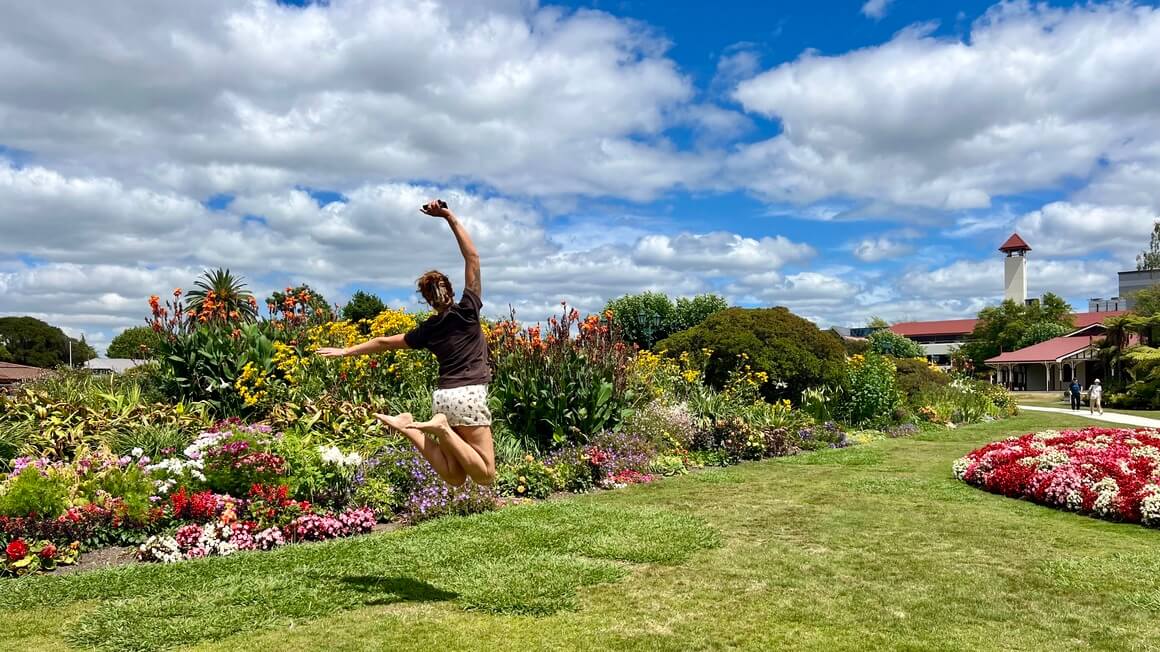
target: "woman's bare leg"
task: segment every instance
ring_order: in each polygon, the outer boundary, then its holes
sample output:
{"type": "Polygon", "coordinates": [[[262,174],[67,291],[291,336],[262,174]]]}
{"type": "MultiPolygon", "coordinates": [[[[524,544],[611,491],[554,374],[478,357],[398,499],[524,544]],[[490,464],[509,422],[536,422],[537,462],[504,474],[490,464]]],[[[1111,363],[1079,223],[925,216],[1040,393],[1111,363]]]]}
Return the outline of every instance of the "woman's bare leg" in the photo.
{"type": "Polygon", "coordinates": [[[478,484],[491,485],[495,477],[494,450],[491,429],[487,426],[465,426],[451,427],[444,414],[436,414],[429,422],[413,423],[409,426],[435,436],[444,450],[457,460],[464,471],[478,484]]]}
{"type": "Polygon", "coordinates": [[[441,441],[437,442],[428,437],[426,433],[413,426],[414,422],[412,417],[408,412],[395,416],[375,414],[376,418],[393,429],[399,432],[409,439],[420,453],[430,464],[440,477],[453,486],[461,486],[466,482],[467,474],[455,456],[445,449],[446,444],[441,441]]]}

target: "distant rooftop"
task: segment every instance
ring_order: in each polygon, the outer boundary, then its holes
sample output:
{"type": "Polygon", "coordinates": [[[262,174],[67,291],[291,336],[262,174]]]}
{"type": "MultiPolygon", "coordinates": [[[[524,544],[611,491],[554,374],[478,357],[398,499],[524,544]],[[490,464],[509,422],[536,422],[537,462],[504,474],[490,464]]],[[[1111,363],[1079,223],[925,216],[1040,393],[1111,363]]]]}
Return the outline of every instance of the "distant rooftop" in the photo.
{"type": "Polygon", "coordinates": [[[1031,251],[1031,247],[1016,233],[1014,233],[1000,246],[999,251],[1007,253],[1018,252],[1026,252],[1031,251]]]}

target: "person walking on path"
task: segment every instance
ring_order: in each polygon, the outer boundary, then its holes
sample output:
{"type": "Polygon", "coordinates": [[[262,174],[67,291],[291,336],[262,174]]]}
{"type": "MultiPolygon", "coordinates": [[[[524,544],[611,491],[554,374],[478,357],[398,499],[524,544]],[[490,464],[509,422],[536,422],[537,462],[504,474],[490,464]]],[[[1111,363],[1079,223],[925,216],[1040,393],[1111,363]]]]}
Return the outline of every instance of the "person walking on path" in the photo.
{"type": "Polygon", "coordinates": [[[1073,378],[1069,388],[1071,401],[1071,408],[1073,411],[1077,411],[1081,409],[1081,401],[1082,387],[1077,378],[1073,378]]]}
{"type": "Polygon", "coordinates": [[[407,334],[375,338],[350,348],[320,348],[316,354],[326,357],[365,355],[400,349],[428,349],[435,355],[439,366],[438,386],[433,395],[433,419],[417,423],[409,413],[394,415],[375,414],[376,418],[409,439],[437,473],[449,484],[459,486],[469,477],[478,484],[491,485],[495,477],[494,447],[487,390],[491,379],[487,344],[480,319],[482,290],[479,255],[468,233],[444,201],[434,200],[419,209],[424,214],[446,220],[455,237],[465,262],[465,289],[457,304],[450,280],[439,271],[426,272],[418,281],[418,291],[436,313],[407,334]]]}
{"type": "Polygon", "coordinates": [[[1089,405],[1090,412],[1093,414],[1097,411],[1102,415],[1103,414],[1102,403],[1102,387],[1100,379],[1095,379],[1088,391],[1089,405]]]}

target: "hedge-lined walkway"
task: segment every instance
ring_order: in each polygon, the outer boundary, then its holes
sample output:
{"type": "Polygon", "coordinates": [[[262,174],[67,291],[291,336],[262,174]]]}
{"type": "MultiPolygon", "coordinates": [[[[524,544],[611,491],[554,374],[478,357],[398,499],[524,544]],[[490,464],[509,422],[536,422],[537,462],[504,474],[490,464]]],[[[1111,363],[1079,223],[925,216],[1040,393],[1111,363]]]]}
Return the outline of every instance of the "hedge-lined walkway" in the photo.
{"type": "Polygon", "coordinates": [[[369,538],[170,566],[144,566],[55,578],[0,582],[0,649],[61,650],[72,644],[110,649],[149,649],[173,644],[196,650],[381,650],[575,649],[580,650],[823,649],[827,650],[1144,649],[1160,646],[1160,531],[1099,521],[982,492],[952,479],[950,462],[986,441],[1033,430],[1079,426],[1090,420],[1030,412],[1011,420],[864,446],[709,471],[674,480],[465,519],[451,519],[369,538]]]}

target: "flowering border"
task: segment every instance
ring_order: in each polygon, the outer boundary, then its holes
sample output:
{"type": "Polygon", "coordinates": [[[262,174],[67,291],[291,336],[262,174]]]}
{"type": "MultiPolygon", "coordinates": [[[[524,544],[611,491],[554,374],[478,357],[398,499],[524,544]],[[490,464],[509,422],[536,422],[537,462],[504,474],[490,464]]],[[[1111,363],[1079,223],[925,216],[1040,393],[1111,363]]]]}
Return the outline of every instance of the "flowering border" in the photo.
{"type": "Polygon", "coordinates": [[[1110,520],[1160,527],[1160,431],[1149,429],[1116,429],[1092,427],[1086,429],[1031,433],[991,443],[955,461],[952,466],[956,478],[991,492],[1110,520]]]}

